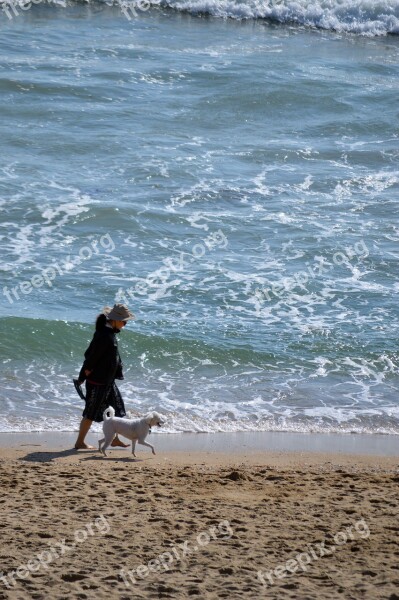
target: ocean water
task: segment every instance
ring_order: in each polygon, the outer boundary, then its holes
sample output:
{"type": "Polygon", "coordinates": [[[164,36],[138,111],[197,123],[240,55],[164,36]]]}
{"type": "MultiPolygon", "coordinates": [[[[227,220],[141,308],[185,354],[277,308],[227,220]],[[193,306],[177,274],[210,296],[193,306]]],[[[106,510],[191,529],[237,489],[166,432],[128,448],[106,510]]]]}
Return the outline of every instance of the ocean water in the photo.
{"type": "Polygon", "coordinates": [[[299,0],[179,0],[137,6],[94,2],[37,3],[31,6],[8,2],[0,13],[0,253],[0,431],[76,430],[83,406],[72,385],[93,332],[94,319],[103,306],[125,300],[137,316],[120,335],[120,349],[125,365],[125,380],[120,387],[128,409],[141,414],[153,408],[166,415],[166,432],[254,430],[399,433],[399,313],[398,308],[399,200],[399,1],[299,0]]]}

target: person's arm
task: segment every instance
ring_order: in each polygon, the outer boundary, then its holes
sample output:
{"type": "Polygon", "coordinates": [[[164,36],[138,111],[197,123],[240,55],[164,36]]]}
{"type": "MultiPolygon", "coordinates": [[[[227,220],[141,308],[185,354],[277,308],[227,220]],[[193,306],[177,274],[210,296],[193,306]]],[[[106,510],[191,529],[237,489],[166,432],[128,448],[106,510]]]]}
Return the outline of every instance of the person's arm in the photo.
{"type": "Polygon", "coordinates": [[[118,351],[118,364],[115,376],[115,379],[122,380],[124,379],[123,370],[123,364],[120,356],[118,351]]]}
{"type": "Polygon", "coordinates": [[[90,374],[91,372],[91,370],[86,369],[86,366],[84,362],[79,374],[78,379],[79,384],[82,384],[90,374]]]}

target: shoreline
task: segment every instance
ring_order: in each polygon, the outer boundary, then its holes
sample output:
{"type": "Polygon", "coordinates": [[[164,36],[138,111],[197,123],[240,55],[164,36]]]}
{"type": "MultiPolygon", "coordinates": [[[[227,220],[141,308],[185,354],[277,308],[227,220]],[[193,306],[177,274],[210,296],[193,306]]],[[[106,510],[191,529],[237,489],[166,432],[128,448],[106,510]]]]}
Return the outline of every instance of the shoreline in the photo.
{"type": "MultiPolygon", "coordinates": [[[[382,457],[399,457],[399,436],[378,434],[297,433],[289,432],[253,432],[183,433],[165,434],[152,431],[151,438],[159,452],[189,452],[230,453],[237,455],[267,452],[298,452],[332,454],[363,455],[382,457]]],[[[39,446],[51,449],[60,449],[73,448],[77,432],[48,432],[10,432],[0,433],[0,449],[24,447],[29,446],[39,446]]],[[[98,432],[89,432],[86,442],[97,447],[98,440],[102,434],[98,432]]]]}

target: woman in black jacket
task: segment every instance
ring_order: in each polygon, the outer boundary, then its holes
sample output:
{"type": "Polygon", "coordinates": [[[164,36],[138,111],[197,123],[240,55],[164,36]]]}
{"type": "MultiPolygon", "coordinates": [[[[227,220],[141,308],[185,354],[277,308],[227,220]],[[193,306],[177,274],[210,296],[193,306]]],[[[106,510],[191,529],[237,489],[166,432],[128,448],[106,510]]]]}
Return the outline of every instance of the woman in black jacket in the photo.
{"type": "MultiPolygon", "coordinates": [[[[88,449],[92,447],[85,443],[85,438],[93,421],[102,423],[104,410],[111,405],[115,410],[115,416],[124,417],[126,413],[122,397],[115,383],[115,379],[123,379],[122,364],[118,349],[116,335],[126,324],[128,320],[135,317],[124,304],[115,304],[113,308],[106,308],[96,319],[96,330],[92,340],[84,355],[85,359],[79,375],[79,383],[86,382],[86,403],[77,440],[75,444],[75,449],[88,449]]],[[[126,447],[116,436],[111,445],[126,447]]]]}

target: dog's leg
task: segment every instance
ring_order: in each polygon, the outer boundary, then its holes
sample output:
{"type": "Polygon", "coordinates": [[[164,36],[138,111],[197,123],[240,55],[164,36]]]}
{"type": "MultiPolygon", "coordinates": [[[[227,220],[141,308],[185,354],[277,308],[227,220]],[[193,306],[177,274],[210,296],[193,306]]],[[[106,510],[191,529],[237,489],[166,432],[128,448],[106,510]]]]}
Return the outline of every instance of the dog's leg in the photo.
{"type": "Polygon", "coordinates": [[[135,458],[136,456],[135,452],[136,440],[133,440],[132,443],[132,453],[135,458]]]}
{"type": "Polygon", "coordinates": [[[140,444],[148,447],[151,448],[152,452],[154,455],[156,454],[154,448],[151,444],[148,443],[143,440],[138,440],[139,445],[140,444]]]}
{"type": "Polygon", "coordinates": [[[102,447],[102,452],[105,457],[107,456],[106,451],[111,443],[114,435],[112,431],[110,435],[106,435],[104,439],[105,439],[104,443],[102,447]]]}
{"type": "Polygon", "coordinates": [[[105,440],[105,438],[104,438],[100,440],[99,439],[98,448],[101,453],[102,453],[101,444],[102,446],[102,444],[105,440]]]}

